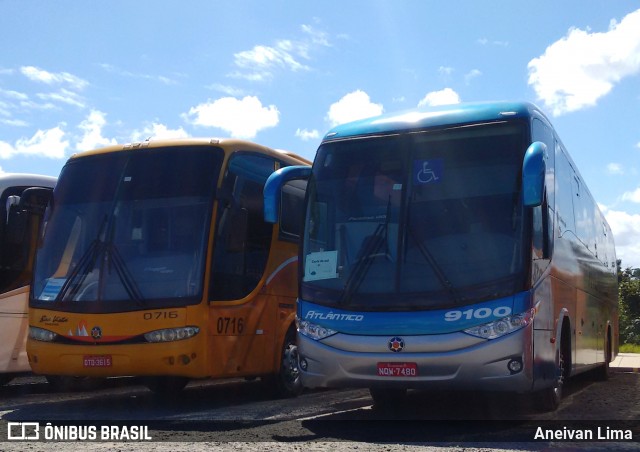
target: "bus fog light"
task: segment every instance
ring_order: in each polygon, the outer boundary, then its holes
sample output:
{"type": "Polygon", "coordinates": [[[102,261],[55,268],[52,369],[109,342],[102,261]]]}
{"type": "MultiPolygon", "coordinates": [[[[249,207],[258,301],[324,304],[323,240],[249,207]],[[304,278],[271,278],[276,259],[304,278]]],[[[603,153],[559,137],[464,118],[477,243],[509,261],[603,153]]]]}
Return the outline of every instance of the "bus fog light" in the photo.
{"type": "Polygon", "coordinates": [[[144,335],[145,340],[152,343],[177,341],[187,339],[192,337],[199,333],[199,328],[194,326],[189,326],[187,327],[173,328],[158,330],[146,333],[144,335]]]}
{"type": "Polygon", "coordinates": [[[508,362],[507,366],[511,374],[513,374],[517,373],[521,371],[523,366],[522,361],[519,359],[513,359],[508,362]]]}
{"type": "Polygon", "coordinates": [[[308,363],[306,359],[305,358],[301,358],[299,362],[299,366],[301,370],[306,371],[308,368],[308,363]]]}

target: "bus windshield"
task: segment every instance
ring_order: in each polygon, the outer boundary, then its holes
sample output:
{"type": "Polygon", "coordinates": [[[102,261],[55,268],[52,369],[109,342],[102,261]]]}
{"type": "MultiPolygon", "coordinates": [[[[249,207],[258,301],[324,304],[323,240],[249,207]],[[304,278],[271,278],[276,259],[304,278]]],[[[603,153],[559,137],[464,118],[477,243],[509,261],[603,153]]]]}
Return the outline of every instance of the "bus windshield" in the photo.
{"type": "Polygon", "coordinates": [[[307,301],[359,310],[399,310],[441,308],[511,295],[524,287],[526,246],[520,186],[522,160],[528,139],[526,128],[521,123],[494,123],[435,131],[362,138],[324,143],[318,151],[308,189],[309,195],[303,248],[301,297],[307,301]]]}
{"type": "Polygon", "coordinates": [[[70,160],[63,169],[45,220],[44,235],[37,253],[31,305],[35,307],[49,307],[76,312],[117,312],[197,303],[202,297],[206,248],[216,184],[223,158],[223,151],[206,146],[194,147],[185,146],[182,150],[172,147],[98,154],[70,160]]]}

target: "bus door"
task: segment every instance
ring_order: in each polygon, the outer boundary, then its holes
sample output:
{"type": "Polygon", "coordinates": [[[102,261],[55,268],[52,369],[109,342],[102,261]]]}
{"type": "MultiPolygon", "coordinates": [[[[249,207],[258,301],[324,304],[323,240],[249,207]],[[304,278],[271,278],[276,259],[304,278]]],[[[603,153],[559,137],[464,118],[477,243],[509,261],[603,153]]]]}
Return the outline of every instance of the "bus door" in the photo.
{"type": "Polygon", "coordinates": [[[263,290],[262,283],[270,251],[273,226],[263,220],[263,189],[266,179],[275,170],[275,161],[265,156],[246,153],[236,153],[231,157],[218,197],[217,221],[211,271],[209,298],[210,363],[212,375],[229,376],[272,372],[276,336],[276,305],[263,290]]]}

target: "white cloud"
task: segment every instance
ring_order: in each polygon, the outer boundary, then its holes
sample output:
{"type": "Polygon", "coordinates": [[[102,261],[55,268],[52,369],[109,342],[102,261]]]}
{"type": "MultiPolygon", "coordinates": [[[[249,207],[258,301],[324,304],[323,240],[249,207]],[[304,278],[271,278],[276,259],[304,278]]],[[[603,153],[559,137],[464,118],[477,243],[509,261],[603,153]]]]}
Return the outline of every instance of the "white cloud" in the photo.
{"type": "Polygon", "coordinates": [[[163,139],[184,138],[188,138],[189,134],[181,127],[177,129],[169,129],[166,125],[154,122],[139,131],[135,130],[131,137],[131,141],[136,142],[143,141],[147,139],[157,139],[155,140],[163,139]]]}
{"type": "Polygon", "coordinates": [[[161,83],[165,85],[173,85],[177,84],[177,81],[171,78],[161,75],[150,74],[135,72],[124,70],[110,64],[104,63],[100,65],[105,71],[116,74],[123,77],[146,80],[149,80],[161,83]]]}
{"type": "Polygon", "coordinates": [[[614,237],[615,242],[617,259],[621,259],[623,268],[631,267],[634,268],[640,268],[640,215],[636,214],[632,214],[622,211],[606,210],[605,208],[604,213],[607,221],[611,227],[614,237]]]}
{"type": "Polygon", "coordinates": [[[70,105],[76,106],[80,108],[84,108],[85,106],[84,102],[78,94],[71,91],[64,89],[62,89],[55,93],[42,94],[37,94],[37,97],[43,100],[48,101],[46,100],[56,101],[70,105]]]}
{"type": "Polygon", "coordinates": [[[230,133],[232,137],[250,139],[255,137],[258,132],[264,129],[276,126],[279,122],[279,111],[273,104],[265,108],[256,96],[246,96],[240,100],[233,97],[226,97],[192,107],[183,117],[186,121],[196,126],[213,127],[222,129],[230,133]]]}
{"type": "Polygon", "coordinates": [[[338,101],[331,105],[327,114],[326,118],[332,126],[369,117],[380,115],[383,111],[383,105],[371,102],[368,94],[360,90],[356,90],[344,96],[338,101]]]}
{"type": "Polygon", "coordinates": [[[318,30],[309,25],[302,25],[301,28],[303,32],[307,34],[310,38],[312,43],[319,46],[327,47],[331,46],[327,33],[318,30]]]}
{"type": "Polygon", "coordinates": [[[103,127],[106,125],[106,114],[96,110],[92,110],[86,119],[79,124],[78,128],[84,132],[82,138],[77,143],[75,147],[77,151],[83,151],[90,150],[110,145],[116,144],[116,140],[103,137],[102,132],[103,127]]]}
{"type": "Polygon", "coordinates": [[[443,105],[456,104],[461,102],[460,96],[456,92],[450,88],[445,88],[445,89],[428,93],[418,104],[418,107],[427,106],[434,106],[443,105]]]}
{"type": "Polygon", "coordinates": [[[242,70],[249,71],[236,73],[238,77],[245,78],[251,80],[262,80],[270,78],[276,68],[288,69],[292,71],[307,70],[310,68],[299,62],[297,56],[300,54],[292,42],[288,40],[281,40],[276,43],[275,47],[260,45],[255,46],[253,49],[234,54],[234,64],[242,70]]]}
{"type": "Polygon", "coordinates": [[[635,190],[630,192],[625,192],[622,196],[622,200],[625,201],[630,201],[636,203],[640,203],[640,187],[635,190]]]}
{"type": "Polygon", "coordinates": [[[0,158],[7,159],[16,155],[37,156],[60,159],[65,157],[65,152],[69,145],[69,141],[64,140],[65,133],[60,126],[46,130],[39,130],[30,138],[21,138],[13,145],[0,140],[0,158]]]}
{"type": "Polygon", "coordinates": [[[317,139],[319,138],[319,131],[315,129],[313,130],[302,129],[298,128],[296,131],[295,136],[303,140],[303,141],[307,141],[317,139]]]}
{"type": "Polygon", "coordinates": [[[66,72],[57,73],[53,73],[31,66],[25,66],[20,69],[21,73],[31,80],[44,83],[48,85],[61,84],[66,84],[78,90],[84,89],[89,84],[86,81],[76,76],[66,72]]]}
{"type": "Polygon", "coordinates": [[[481,71],[477,69],[472,69],[471,71],[466,74],[465,74],[464,78],[467,85],[470,84],[471,80],[482,75],[481,71]]]}
{"type": "Polygon", "coordinates": [[[476,42],[481,45],[486,45],[490,44],[496,46],[502,47],[506,47],[510,46],[508,41],[504,41],[498,40],[490,41],[486,38],[478,38],[476,42]]]}
{"type": "Polygon", "coordinates": [[[7,98],[15,100],[19,100],[23,101],[28,99],[28,95],[25,94],[17,91],[0,89],[0,95],[7,98]]]}
{"type": "Polygon", "coordinates": [[[305,36],[299,40],[280,39],[273,46],[263,45],[256,45],[252,49],[239,52],[234,55],[234,64],[239,70],[229,76],[255,81],[262,81],[272,78],[277,69],[288,70],[293,72],[310,70],[310,67],[300,60],[310,60],[310,54],[313,49],[330,46],[329,40],[326,33],[318,30],[308,25],[302,25],[302,30],[305,36]]]}
{"type": "Polygon", "coordinates": [[[610,174],[615,175],[619,175],[624,174],[623,166],[621,164],[615,163],[609,163],[607,166],[607,172],[610,174]]]}
{"type": "Polygon", "coordinates": [[[245,96],[245,92],[243,89],[232,86],[220,84],[219,83],[215,83],[210,85],[206,86],[206,88],[222,92],[228,96],[235,97],[245,96]]]}
{"type": "Polygon", "coordinates": [[[640,73],[640,9],[627,15],[619,22],[612,21],[607,32],[597,33],[574,28],[570,29],[566,36],[547,47],[543,55],[530,61],[528,65],[529,71],[529,84],[532,85],[537,95],[552,111],[554,116],[595,105],[598,99],[610,92],[614,85],[624,77],[640,73]]]}
{"type": "Polygon", "coordinates": [[[13,127],[25,127],[29,125],[26,121],[15,119],[0,119],[0,123],[13,127]]]}
{"type": "Polygon", "coordinates": [[[455,70],[451,67],[440,66],[438,69],[439,74],[446,76],[450,76],[454,71],[455,70]]]}

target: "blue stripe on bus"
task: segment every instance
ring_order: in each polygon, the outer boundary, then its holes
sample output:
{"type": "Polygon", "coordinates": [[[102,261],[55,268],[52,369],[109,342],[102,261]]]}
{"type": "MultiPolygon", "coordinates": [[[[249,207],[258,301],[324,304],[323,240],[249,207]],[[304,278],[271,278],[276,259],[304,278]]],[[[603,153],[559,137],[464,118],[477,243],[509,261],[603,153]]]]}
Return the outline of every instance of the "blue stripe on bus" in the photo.
{"type": "Polygon", "coordinates": [[[369,312],[365,311],[351,311],[318,305],[302,300],[298,300],[298,315],[301,320],[306,320],[342,333],[360,335],[410,335],[443,334],[456,332],[496,320],[510,314],[519,314],[532,307],[529,292],[523,292],[513,296],[475,304],[438,310],[369,312]]]}

